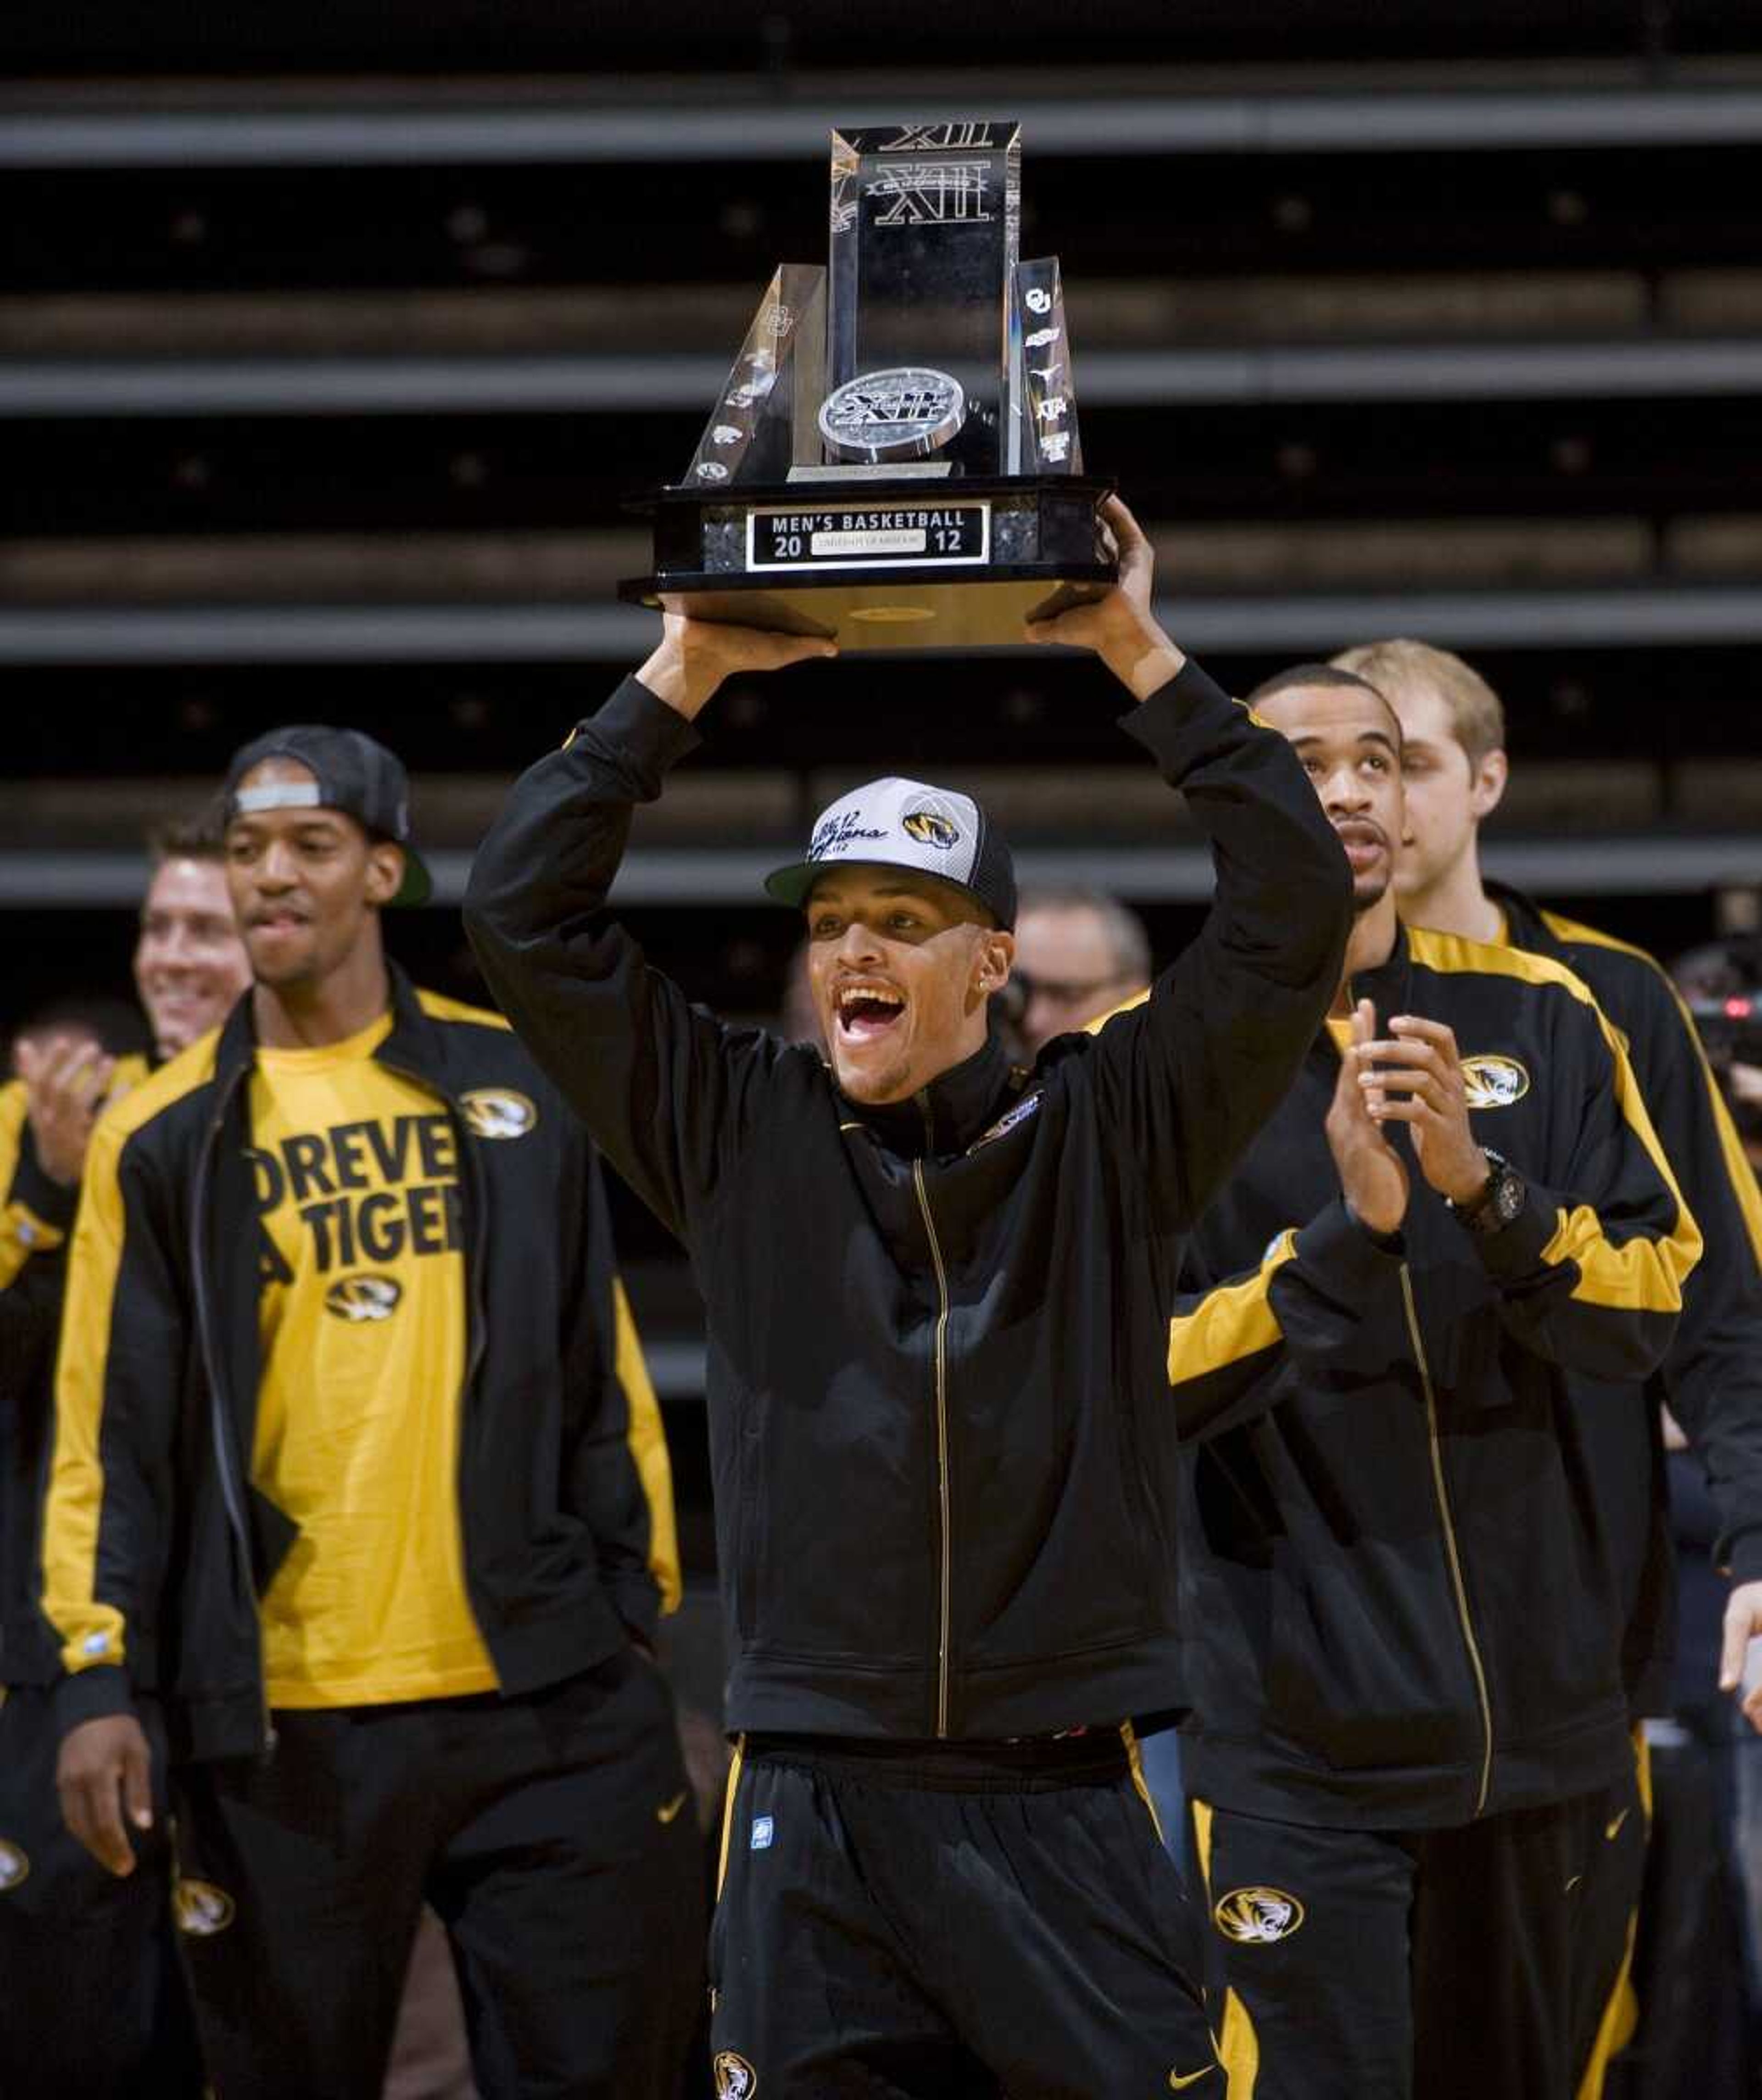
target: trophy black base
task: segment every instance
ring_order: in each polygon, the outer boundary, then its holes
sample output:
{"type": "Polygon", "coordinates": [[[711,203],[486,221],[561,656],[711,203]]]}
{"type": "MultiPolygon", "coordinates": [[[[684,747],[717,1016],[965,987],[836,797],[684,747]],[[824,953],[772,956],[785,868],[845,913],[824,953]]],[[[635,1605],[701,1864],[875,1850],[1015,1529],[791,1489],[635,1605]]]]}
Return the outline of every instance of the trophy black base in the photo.
{"type": "Polygon", "coordinates": [[[940,479],[887,470],[849,471],[719,495],[698,488],[663,489],[654,499],[655,573],[619,585],[619,598],[708,620],[835,639],[844,652],[1012,646],[1024,642],[1024,623],[1103,595],[1117,578],[1097,515],[1112,482],[1071,475],[940,479]]]}

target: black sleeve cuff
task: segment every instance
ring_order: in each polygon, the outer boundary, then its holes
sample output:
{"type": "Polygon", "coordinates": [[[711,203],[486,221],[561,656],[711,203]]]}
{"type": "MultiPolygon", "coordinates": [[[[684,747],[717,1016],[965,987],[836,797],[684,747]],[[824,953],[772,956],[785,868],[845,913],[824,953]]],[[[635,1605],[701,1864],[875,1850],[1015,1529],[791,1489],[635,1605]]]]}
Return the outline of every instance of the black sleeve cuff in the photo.
{"type": "Polygon", "coordinates": [[[1401,1233],[1377,1234],[1363,1224],[1341,1197],[1297,1233],[1295,1254],[1306,1271],[1344,1302],[1355,1303],[1381,1285],[1405,1257],[1405,1242],[1401,1233]]]}
{"type": "Polygon", "coordinates": [[[1511,1284],[1534,1277],[1544,1266],[1544,1251],[1557,1227],[1553,1208],[1544,1208],[1535,1188],[1526,1185],[1524,1209],[1517,1218],[1498,1232],[1490,1234],[1479,1233],[1458,1221],[1456,1229],[1473,1244],[1488,1273],[1502,1284],[1511,1284]]]}
{"type": "Polygon", "coordinates": [[[610,1574],[601,1570],[607,1590],[619,1619],[631,1634],[653,1648],[660,1615],[660,1599],[658,1588],[651,1576],[628,1571],[610,1574]]]}
{"type": "Polygon", "coordinates": [[[87,1669],[64,1675],[56,1684],[54,1696],[57,1726],[62,1736],[86,1721],[131,1712],[134,1709],[128,1671],[118,1665],[95,1665],[87,1669]]]}
{"type": "Polygon", "coordinates": [[[42,1223],[64,1235],[72,1229],[77,1211],[79,1191],[78,1184],[64,1185],[52,1179],[42,1167],[28,1126],[20,1144],[7,1201],[20,1204],[42,1223]]]}

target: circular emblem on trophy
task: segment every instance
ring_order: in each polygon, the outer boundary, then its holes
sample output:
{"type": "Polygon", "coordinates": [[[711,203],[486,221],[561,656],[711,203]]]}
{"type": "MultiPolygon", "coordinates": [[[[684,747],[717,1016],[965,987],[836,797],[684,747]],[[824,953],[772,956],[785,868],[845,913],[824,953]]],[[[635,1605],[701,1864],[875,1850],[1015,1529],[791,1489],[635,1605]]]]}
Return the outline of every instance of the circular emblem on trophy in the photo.
{"type": "Polygon", "coordinates": [[[949,375],[929,367],[899,367],[865,373],[837,388],[823,403],[817,417],[819,430],[835,459],[845,461],[878,464],[926,457],[943,447],[959,431],[965,417],[965,399],[960,383],[949,375]]]}

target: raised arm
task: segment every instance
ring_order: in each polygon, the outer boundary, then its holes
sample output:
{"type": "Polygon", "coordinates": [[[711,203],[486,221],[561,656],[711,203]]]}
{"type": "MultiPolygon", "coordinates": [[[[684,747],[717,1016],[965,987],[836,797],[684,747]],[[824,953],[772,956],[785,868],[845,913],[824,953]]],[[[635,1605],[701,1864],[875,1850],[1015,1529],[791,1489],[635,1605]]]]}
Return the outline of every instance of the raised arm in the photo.
{"type": "Polygon", "coordinates": [[[1159,627],[1151,610],[1152,549],[1122,504],[1107,513],[1121,549],[1121,582],[1105,598],[1029,628],[1033,640],[1092,647],[1139,704],[1121,724],[1149,752],[1209,840],[1217,876],[1214,903],[1200,934],[1157,980],[1148,999],[1114,1018],[1097,1035],[1092,1061],[1108,1114],[1137,1155],[1170,1224],[1196,1217],[1288,1087],[1337,990],[1351,912],[1351,881],[1343,850],[1289,743],[1223,694],[1159,627]]]}
{"type": "Polygon", "coordinates": [[[712,1189],[729,1145],[738,1143],[751,1094],[777,1051],[767,1037],[725,1030],[647,964],[637,942],[603,914],[637,805],[658,798],[671,767],[698,743],[693,721],[726,676],[832,653],[830,645],[744,629],[711,626],[668,614],[659,648],[563,746],[523,774],[477,854],[465,905],[467,931],[488,982],[528,1049],[581,1115],[606,1157],[667,1226],[689,1245],[696,1205],[712,1189]]]}

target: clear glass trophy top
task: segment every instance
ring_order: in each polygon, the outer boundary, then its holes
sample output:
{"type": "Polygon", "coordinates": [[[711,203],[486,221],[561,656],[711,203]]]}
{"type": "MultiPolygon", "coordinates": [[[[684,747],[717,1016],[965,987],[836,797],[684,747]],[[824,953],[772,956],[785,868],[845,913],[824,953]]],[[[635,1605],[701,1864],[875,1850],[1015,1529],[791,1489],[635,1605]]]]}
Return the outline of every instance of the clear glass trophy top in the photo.
{"type": "MultiPolygon", "coordinates": [[[[1008,472],[1007,390],[1009,364],[1009,295],[1020,247],[1021,129],[1015,121],[963,121],[833,132],[830,163],[828,378],[833,397],[855,383],[860,405],[866,377],[895,372],[913,375],[904,388],[933,438],[928,455],[957,461],[967,474],[1008,472]]],[[[879,421],[895,402],[884,397],[866,412],[879,421]]],[[[849,457],[827,430],[836,417],[822,419],[830,451],[849,457]]],[[[877,458],[910,457],[910,452],[891,451],[877,458]]]]}
{"type": "Polygon", "coordinates": [[[834,130],[830,139],[830,267],[786,264],[773,279],[685,476],[685,486],[712,492],[722,485],[899,476],[963,479],[1080,473],[1082,467],[1057,261],[1020,260],[1021,126],[1011,120],[962,120],[834,130]]]}

